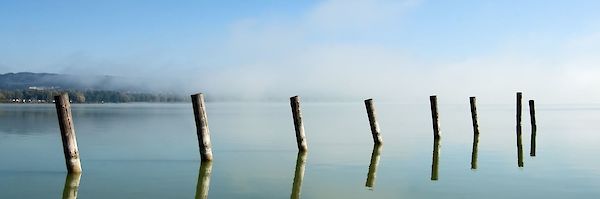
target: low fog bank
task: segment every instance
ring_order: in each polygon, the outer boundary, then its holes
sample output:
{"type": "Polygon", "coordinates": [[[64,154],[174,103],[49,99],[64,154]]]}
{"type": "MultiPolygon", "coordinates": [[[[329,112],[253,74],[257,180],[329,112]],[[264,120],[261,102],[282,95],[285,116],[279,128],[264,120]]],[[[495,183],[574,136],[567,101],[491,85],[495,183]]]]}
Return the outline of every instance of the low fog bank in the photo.
{"type": "MultiPolygon", "coordinates": [[[[536,99],[541,104],[568,104],[595,103],[600,101],[600,93],[594,92],[600,85],[596,77],[600,76],[599,60],[591,53],[584,53],[578,48],[563,49],[543,54],[533,53],[512,47],[485,54],[457,59],[436,59],[411,55],[404,50],[372,45],[302,45],[300,51],[285,47],[283,53],[277,49],[253,49],[248,47],[226,46],[209,54],[203,55],[205,59],[191,64],[146,66],[143,70],[133,65],[99,71],[80,69],[86,71],[68,70],[71,74],[63,77],[68,81],[77,82],[84,87],[106,88],[147,92],[172,93],[185,96],[198,92],[206,93],[208,99],[216,101],[287,101],[290,96],[299,95],[306,101],[349,102],[372,98],[382,102],[405,103],[412,104],[428,103],[428,95],[438,95],[441,103],[467,103],[469,96],[477,96],[481,104],[513,104],[515,92],[523,91],[526,99],[536,99]],[[220,57],[239,57],[233,61],[220,57]]],[[[82,61],[81,66],[88,65],[82,61]]]]}

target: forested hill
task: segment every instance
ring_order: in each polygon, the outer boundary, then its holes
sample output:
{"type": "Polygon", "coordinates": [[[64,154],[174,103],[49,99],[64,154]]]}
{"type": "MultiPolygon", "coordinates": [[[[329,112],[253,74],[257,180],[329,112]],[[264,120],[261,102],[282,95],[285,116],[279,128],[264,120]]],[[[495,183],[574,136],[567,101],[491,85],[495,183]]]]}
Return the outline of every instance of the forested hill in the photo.
{"type": "Polygon", "coordinates": [[[51,103],[54,95],[64,92],[68,92],[72,101],[78,103],[111,103],[134,102],[174,102],[185,101],[182,97],[173,93],[153,92],[143,87],[141,83],[111,76],[80,76],[60,74],[21,72],[19,73],[12,73],[0,74],[0,103],[51,103]]]}

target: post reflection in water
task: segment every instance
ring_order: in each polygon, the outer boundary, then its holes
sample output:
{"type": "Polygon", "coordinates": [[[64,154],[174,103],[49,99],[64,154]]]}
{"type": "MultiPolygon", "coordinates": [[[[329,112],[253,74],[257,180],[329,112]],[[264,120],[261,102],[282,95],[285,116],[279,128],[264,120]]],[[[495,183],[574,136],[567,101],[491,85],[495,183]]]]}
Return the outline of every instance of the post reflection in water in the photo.
{"type": "Polygon", "coordinates": [[[440,143],[441,139],[439,138],[435,138],[437,139],[434,139],[433,151],[432,158],[432,165],[431,180],[433,181],[437,181],[438,179],[438,173],[439,157],[440,143]]]}
{"type": "Polygon", "coordinates": [[[373,186],[374,187],[377,169],[380,158],[380,154],[382,149],[382,144],[374,144],[372,153],[369,167],[368,174],[365,186],[368,187],[372,190],[373,186]]]}
{"type": "Polygon", "coordinates": [[[293,199],[299,199],[301,194],[301,191],[302,183],[304,175],[307,156],[307,152],[305,151],[299,151],[297,155],[297,159],[296,164],[294,177],[292,190],[291,197],[293,199]]]}
{"type": "Polygon", "coordinates": [[[530,151],[530,156],[535,157],[536,155],[536,127],[534,126],[532,126],[531,142],[530,151]]]}
{"type": "Polygon", "coordinates": [[[522,137],[520,133],[518,133],[517,136],[517,149],[518,163],[518,167],[524,167],[523,158],[523,152],[522,141],[522,137]]]}
{"type": "Polygon", "coordinates": [[[68,173],[66,177],[63,191],[63,195],[62,198],[65,199],[76,199],[77,197],[79,185],[80,185],[81,173],[68,173]]]}
{"type": "Polygon", "coordinates": [[[471,169],[473,169],[473,170],[477,169],[477,165],[478,151],[479,133],[475,133],[473,139],[472,151],[471,164],[471,169]]]}
{"type": "Polygon", "coordinates": [[[207,199],[209,190],[211,174],[212,172],[212,161],[202,161],[199,170],[198,179],[195,198],[198,199],[207,199]]]}

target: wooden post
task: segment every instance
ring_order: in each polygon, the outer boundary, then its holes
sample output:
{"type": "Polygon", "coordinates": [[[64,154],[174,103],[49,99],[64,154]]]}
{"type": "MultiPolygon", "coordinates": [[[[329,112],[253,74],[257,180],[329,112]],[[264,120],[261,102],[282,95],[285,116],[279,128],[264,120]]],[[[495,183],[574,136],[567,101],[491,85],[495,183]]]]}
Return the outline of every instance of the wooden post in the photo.
{"type": "Polygon", "coordinates": [[[474,134],[479,134],[478,119],[477,111],[476,106],[476,97],[470,97],[470,106],[472,119],[472,123],[474,132],[474,134]]]}
{"type": "Polygon", "coordinates": [[[299,151],[297,155],[297,159],[296,164],[294,175],[293,184],[291,196],[292,199],[300,199],[301,193],[301,189],[304,175],[307,156],[307,152],[305,151],[299,151]]]}
{"type": "Polygon", "coordinates": [[[295,130],[298,149],[300,151],[307,151],[307,142],[305,136],[304,128],[303,124],[301,111],[300,106],[300,97],[298,96],[294,96],[290,98],[290,105],[291,105],[294,124],[295,130]]]}
{"type": "Polygon", "coordinates": [[[377,121],[376,118],[375,108],[372,99],[366,99],[368,100],[364,100],[371,129],[373,140],[375,144],[381,144],[383,143],[382,138],[380,134],[380,129],[377,121]]]}
{"type": "Polygon", "coordinates": [[[69,173],[78,173],[82,172],[77,142],[73,121],[73,118],[71,112],[71,108],[67,92],[54,97],[61,134],[63,148],[67,169],[69,173]]]}
{"type": "Polygon", "coordinates": [[[374,144],[372,153],[369,167],[368,174],[365,186],[371,188],[371,190],[374,186],[376,177],[377,168],[379,163],[381,150],[383,145],[379,144],[374,144]]]}
{"type": "Polygon", "coordinates": [[[432,165],[431,180],[433,181],[437,181],[438,179],[439,158],[440,144],[440,139],[438,138],[434,140],[433,152],[432,157],[432,165]]]}
{"type": "Polygon", "coordinates": [[[65,199],[77,199],[79,184],[80,186],[81,173],[80,173],[74,172],[76,173],[68,173],[65,180],[65,184],[64,185],[62,198],[65,199]]]}
{"type": "Polygon", "coordinates": [[[521,92],[517,92],[516,99],[516,120],[517,126],[516,124],[517,144],[518,167],[523,167],[522,138],[522,94],[521,92]]]}
{"type": "Polygon", "coordinates": [[[196,190],[196,194],[195,198],[198,199],[207,199],[210,185],[210,181],[212,170],[212,161],[202,161],[199,170],[198,180],[196,190]]]}
{"type": "Polygon", "coordinates": [[[535,109],[534,100],[529,100],[530,117],[531,121],[531,143],[530,156],[536,156],[536,133],[537,129],[535,113],[535,109]]]}
{"type": "Polygon", "coordinates": [[[205,105],[204,96],[201,92],[197,94],[191,95],[192,102],[195,118],[200,153],[202,161],[211,161],[213,158],[212,152],[212,148],[210,136],[205,105]]]}
{"type": "Polygon", "coordinates": [[[435,139],[439,139],[441,137],[440,134],[440,129],[438,116],[437,103],[437,96],[433,95],[434,96],[430,96],[430,100],[432,117],[433,127],[434,133],[434,137],[435,139]]]}
{"type": "Polygon", "coordinates": [[[472,150],[471,165],[471,169],[477,169],[477,161],[478,149],[479,133],[478,118],[476,106],[476,96],[475,98],[474,96],[469,98],[470,102],[471,115],[472,119],[472,124],[474,133],[473,140],[472,150]]]}
{"type": "Polygon", "coordinates": [[[522,129],[522,94],[521,92],[517,92],[516,101],[516,125],[517,135],[520,135],[522,130],[521,127],[522,129]]]}

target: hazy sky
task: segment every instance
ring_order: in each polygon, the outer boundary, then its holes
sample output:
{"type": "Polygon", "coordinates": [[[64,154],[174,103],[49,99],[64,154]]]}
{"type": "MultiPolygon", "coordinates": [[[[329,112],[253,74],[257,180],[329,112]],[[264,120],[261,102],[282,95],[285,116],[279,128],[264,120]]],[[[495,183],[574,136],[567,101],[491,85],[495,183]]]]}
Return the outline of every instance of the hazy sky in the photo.
{"type": "Polygon", "coordinates": [[[141,78],[161,89],[174,89],[189,92],[201,91],[216,95],[235,96],[249,99],[266,98],[285,98],[297,94],[308,97],[359,99],[369,97],[403,103],[427,103],[429,94],[438,94],[442,103],[465,103],[470,95],[478,95],[480,103],[513,103],[515,90],[523,91],[526,98],[535,98],[540,103],[600,103],[600,15],[600,1],[498,0],[457,0],[453,1],[401,0],[362,0],[286,1],[277,0],[153,1],[106,0],[100,1],[39,1],[3,0],[0,4],[0,73],[25,71],[82,74],[114,75],[141,78]]]}

